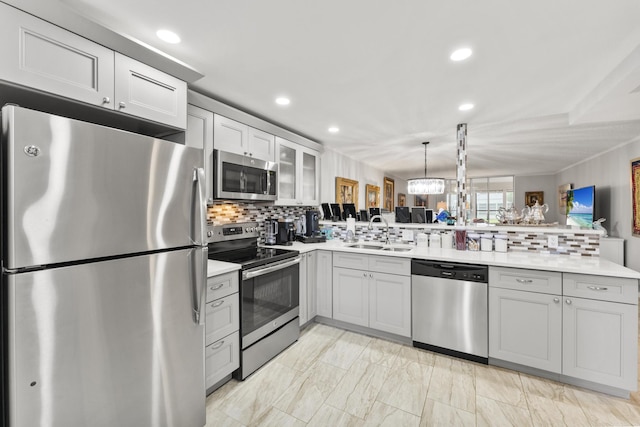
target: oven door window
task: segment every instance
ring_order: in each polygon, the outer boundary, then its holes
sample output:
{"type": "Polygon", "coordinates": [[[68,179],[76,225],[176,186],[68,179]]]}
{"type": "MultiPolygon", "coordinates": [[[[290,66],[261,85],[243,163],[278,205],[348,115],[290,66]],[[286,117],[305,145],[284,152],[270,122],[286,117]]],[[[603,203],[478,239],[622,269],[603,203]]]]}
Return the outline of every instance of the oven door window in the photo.
{"type": "Polygon", "coordinates": [[[267,195],[276,195],[276,172],[237,164],[234,163],[222,162],[222,188],[223,192],[267,195]]]}
{"type": "Polygon", "coordinates": [[[245,336],[287,313],[299,306],[299,264],[242,281],[242,335],[245,336]]]}

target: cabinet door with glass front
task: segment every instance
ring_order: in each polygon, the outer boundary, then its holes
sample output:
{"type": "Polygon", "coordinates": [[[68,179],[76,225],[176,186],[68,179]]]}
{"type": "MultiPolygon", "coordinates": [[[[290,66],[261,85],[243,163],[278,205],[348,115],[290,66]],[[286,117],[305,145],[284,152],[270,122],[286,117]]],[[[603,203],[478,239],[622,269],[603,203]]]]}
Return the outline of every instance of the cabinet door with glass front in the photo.
{"type": "Polygon", "coordinates": [[[275,204],[284,205],[301,205],[314,206],[319,204],[319,152],[281,138],[276,137],[277,153],[277,160],[279,165],[278,188],[278,199],[275,204]]]}

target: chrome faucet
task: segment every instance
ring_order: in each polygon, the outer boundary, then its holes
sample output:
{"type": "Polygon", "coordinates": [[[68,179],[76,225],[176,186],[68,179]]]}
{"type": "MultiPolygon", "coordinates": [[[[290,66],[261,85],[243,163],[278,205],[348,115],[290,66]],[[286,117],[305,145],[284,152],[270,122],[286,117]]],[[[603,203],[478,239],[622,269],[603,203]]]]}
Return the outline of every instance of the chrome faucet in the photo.
{"type": "Polygon", "coordinates": [[[388,222],[385,218],[380,215],[373,215],[370,219],[369,223],[368,228],[370,231],[373,227],[372,226],[373,221],[377,218],[381,219],[385,224],[386,228],[385,233],[385,244],[389,244],[390,243],[389,238],[389,226],[388,222]]]}

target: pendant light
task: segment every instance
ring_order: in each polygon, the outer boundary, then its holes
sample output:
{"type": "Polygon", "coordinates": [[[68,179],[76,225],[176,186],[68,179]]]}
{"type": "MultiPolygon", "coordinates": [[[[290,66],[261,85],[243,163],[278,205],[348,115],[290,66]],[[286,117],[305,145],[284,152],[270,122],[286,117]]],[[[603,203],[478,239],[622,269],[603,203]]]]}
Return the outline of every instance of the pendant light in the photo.
{"type": "Polygon", "coordinates": [[[430,142],[423,142],[425,149],[425,166],[424,168],[425,172],[423,178],[416,178],[407,180],[408,186],[408,194],[443,194],[445,187],[445,180],[441,178],[427,178],[427,146],[430,142]]]}

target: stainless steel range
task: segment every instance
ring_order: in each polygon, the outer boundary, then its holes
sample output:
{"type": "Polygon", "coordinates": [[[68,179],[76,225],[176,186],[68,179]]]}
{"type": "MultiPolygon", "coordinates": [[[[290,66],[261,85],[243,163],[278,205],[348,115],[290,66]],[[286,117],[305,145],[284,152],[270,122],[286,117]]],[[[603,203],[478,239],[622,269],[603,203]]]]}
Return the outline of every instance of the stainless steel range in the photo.
{"type": "Polygon", "coordinates": [[[210,228],[209,259],[237,263],[241,264],[240,279],[241,320],[240,318],[241,346],[240,368],[233,374],[235,378],[243,380],[298,339],[299,335],[299,267],[300,257],[298,251],[258,246],[257,242],[260,234],[258,222],[216,225],[210,228]]]}

